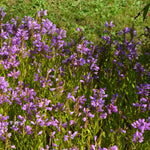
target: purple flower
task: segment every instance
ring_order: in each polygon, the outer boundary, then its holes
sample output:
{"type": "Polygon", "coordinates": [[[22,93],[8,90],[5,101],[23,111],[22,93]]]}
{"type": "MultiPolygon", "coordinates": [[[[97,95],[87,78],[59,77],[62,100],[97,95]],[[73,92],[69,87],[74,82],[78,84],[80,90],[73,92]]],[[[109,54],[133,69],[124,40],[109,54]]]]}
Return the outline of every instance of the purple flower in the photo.
{"type": "Polygon", "coordinates": [[[133,136],[132,142],[133,141],[134,143],[138,142],[142,143],[144,138],[142,133],[137,130],[133,136]]]}
{"type": "Polygon", "coordinates": [[[3,12],[4,7],[1,8],[0,6],[0,17],[2,21],[3,19],[6,14],[6,13],[3,12]]]}
{"type": "Polygon", "coordinates": [[[127,27],[124,29],[122,30],[126,33],[129,33],[131,30],[132,29],[127,27]]]}
{"type": "Polygon", "coordinates": [[[121,31],[119,31],[118,35],[121,36],[123,35],[123,32],[121,31]]]}
{"type": "Polygon", "coordinates": [[[32,129],[28,124],[26,127],[25,125],[25,130],[28,135],[30,135],[32,133],[32,129]]]}
{"type": "Polygon", "coordinates": [[[116,25],[113,25],[113,21],[110,22],[110,27],[114,27],[116,25]]]}
{"type": "Polygon", "coordinates": [[[95,145],[91,145],[91,146],[90,150],[97,150],[95,148],[96,146],[95,145]]]}
{"type": "Polygon", "coordinates": [[[80,28],[76,28],[76,31],[84,31],[80,28]]]}
{"type": "Polygon", "coordinates": [[[117,113],[118,111],[117,106],[115,106],[111,104],[104,107],[106,107],[108,111],[108,114],[111,114],[113,112],[117,113]]]}
{"type": "Polygon", "coordinates": [[[75,120],[70,120],[70,125],[73,125],[74,121],[75,120]]]}
{"type": "Polygon", "coordinates": [[[0,89],[4,90],[3,91],[3,92],[7,92],[7,88],[9,87],[9,84],[6,80],[5,82],[5,77],[0,77],[0,89]]]}
{"type": "Polygon", "coordinates": [[[7,75],[10,77],[14,77],[16,80],[20,74],[20,73],[19,69],[16,73],[15,68],[12,72],[11,70],[11,73],[7,75]]]}
{"type": "Polygon", "coordinates": [[[66,128],[67,127],[67,123],[66,121],[63,125],[62,123],[63,128],[66,128]]]}
{"type": "Polygon", "coordinates": [[[58,145],[54,143],[52,144],[54,147],[58,147],[58,145]]]}
{"type": "Polygon", "coordinates": [[[49,145],[47,145],[46,148],[46,150],[49,150],[49,145]]]}
{"type": "Polygon", "coordinates": [[[142,65],[137,62],[136,63],[134,67],[134,68],[138,74],[139,72],[141,76],[143,76],[143,72],[146,70],[142,67],[142,65]]]}
{"type": "Polygon", "coordinates": [[[113,24],[113,20],[112,22],[111,20],[109,25],[107,21],[106,20],[105,27],[114,27],[115,25],[113,24]]]}
{"type": "Polygon", "coordinates": [[[94,118],[94,114],[91,114],[89,111],[88,115],[90,118],[94,118]]]}
{"type": "Polygon", "coordinates": [[[75,139],[74,138],[78,133],[78,131],[76,131],[71,135],[71,139],[75,139]]]}
{"type": "Polygon", "coordinates": [[[114,146],[110,147],[110,150],[118,150],[118,148],[115,144],[114,146]]]}
{"type": "Polygon", "coordinates": [[[150,71],[148,71],[147,74],[149,78],[149,82],[150,80],[150,71]]]}
{"type": "Polygon", "coordinates": [[[37,135],[41,135],[43,132],[44,131],[40,131],[37,135]]]}
{"type": "Polygon", "coordinates": [[[82,120],[85,122],[86,121],[86,117],[85,116],[82,120]]]}
{"type": "Polygon", "coordinates": [[[107,113],[104,113],[100,115],[100,118],[102,118],[106,119],[107,115],[107,113]]]}
{"type": "Polygon", "coordinates": [[[140,86],[137,86],[138,91],[139,92],[135,93],[143,96],[148,96],[149,95],[150,85],[150,84],[144,83],[145,84],[140,84],[140,86]]]}
{"type": "Polygon", "coordinates": [[[150,123],[150,117],[148,117],[148,123],[150,123]]]}
{"type": "Polygon", "coordinates": [[[4,121],[10,118],[8,117],[10,116],[2,116],[0,113],[0,139],[2,140],[6,140],[6,138],[10,138],[11,134],[12,133],[8,133],[8,127],[9,123],[4,121]]]}
{"type": "Polygon", "coordinates": [[[70,94],[72,93],[68,93],[67,98],[68,99],[72,99],[75,103],[75,97],[70,94]]]}
{"type": "Polygon", "coordinates": [[[126,130],[124,130],[121,128],[120,127],[120,131],[124,133],[126,133],[126,130]]]}
{"type": "Polygon", "coordinates": [[[78,86],[74,88],[74,93],[76,93],[79,87],[80,86],[78,86]]]}
{"type": "Polygon", "coordinates": [[[50,88],[50,91],[55,91],[57,89],[55,88],[50,88]]]}
{"type": "Polygon", "coordinates": [[[103,39],[108,42],[107,43],[108,45],[110,42],[110,36],[103,36],[102,39],[103,39]]]}
{"type": "Polygon", "coordinates": [[[38,12],[38,17],[40,17],[44,15],[45,16],[47,16],[47,10],[42,11],[44,10],[42,8],[41,11],[38,12]]]}
{"type": "Polygon", "coordinates": [[[108,22],[106,20],[105,27],[108,27],[108,22]]]}
{"type": "Polygon", "coordinates": [[[79,62],[80,60],[80,66],[83,66],[86,62],[84,58],[80,58],[79,62]]]}
{"type": "Polygon", "coordinates": [[[139,119],[139,120],[135,122],[132,124],[134,128],[136,125],[136,128],[141,130],[142,133],[144,133],[144,130],[150,130],[150,123],[145,122],[145,119],[139,119]]]}
{"type": "Polygon", "coordinates": [[[16,148],[15,145],[12,145],[11,148],[14,149],[16,148]]]}
{"type": "Polygon", "coordinates": [[[106,148],[101,148],[103,149],[100,148],[99,150],[109,150],[106,148]]]}
{"type": "Polygon", "coordinates": [[[67,141],[69,136],[68,135],[64,135],[64,141],[67,141]]]}

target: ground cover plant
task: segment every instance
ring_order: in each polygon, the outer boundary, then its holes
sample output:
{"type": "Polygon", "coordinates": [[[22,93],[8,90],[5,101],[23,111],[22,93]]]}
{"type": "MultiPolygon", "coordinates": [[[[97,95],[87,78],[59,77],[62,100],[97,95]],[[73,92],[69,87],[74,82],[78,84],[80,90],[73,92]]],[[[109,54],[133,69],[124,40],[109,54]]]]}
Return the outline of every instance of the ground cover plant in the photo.
{"type": "Polygon", "coordinates": [[[67,40],[66,31],[56,26],[46,16],[48,11],[44,10],[39,11],[36,18],[26,17],[22,18],[21,23],[17,18],[13,18],[8,22],[5,21],[5,13],[1,7],[0,12],[0,58],[1,60],[0,71],[0,143],[1,149],[55,149],[62,149],[66,150],[79,149],[101,150],[108,149],[112,150],[123,149],[148,149],[150,146],[150,118],[149,114],[150,106],[150,99],[149,95],[150,85],[150,58],[149,46],[150,30],[146,29],[142,39],[135,40],[136,36],[136,31],[131,28],[126,27],[114,34],[113,29],[115,26],[113,21],[105,22],[105,29],[98,45],[95,45],[92,41],[88,41],[83,35],[84,34],[81,28],[77,28],[78,38],[67,40]]]}
{"type": "Polygon", "coordinates": [[[76,28],[78,27],[82,28],[87,39],[92,41],[96,44],[99,44],[102,36],[103,36],[104,24],[107,20],[109,22],[113,19],[115,26],[113,32],[120,30],[126,27],[131,27],[133,22],[138,30],[137,37],[140,35],[145,25],[150,25],[148,19],[143,22],[142,16],[140,16],[135,20],[134,18],[137,14],[145,5],[148,0],[91,0],[76,0],[72,1],[68,0],[0,0],[0,7],[4,7],[4,11],[8,14],[4,19],[4,20],[8,21],[17,16],[19,21],[25,16],[30,16],[32,19],[37,17],[37,13],[41,8],[48,11],[47,16],[52,23],[56,24],[56,26],[65,30],[67,35],[68,40],[72,38],[76,38],[76,28]]]}

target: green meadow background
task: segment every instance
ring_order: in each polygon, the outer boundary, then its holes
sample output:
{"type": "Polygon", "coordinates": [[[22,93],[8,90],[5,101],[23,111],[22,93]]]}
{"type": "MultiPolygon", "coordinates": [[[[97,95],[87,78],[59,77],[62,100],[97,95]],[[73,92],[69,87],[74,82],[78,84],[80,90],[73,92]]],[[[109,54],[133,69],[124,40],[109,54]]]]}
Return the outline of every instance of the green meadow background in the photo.
{"type": "Polygon", "coordinates": [[[16,18],[17,15],[20,20],[25,16],[36,17],[38,11],[42,8],[44,10],[48,10],[48,14],[47,18],[49,18],[59,28],[65,29],[67,32],[67,38],[76,38],[76,28],[79,27],[84,30],[84,35],[88,40],[92,41],[96,44],[98,44],[103,34],[104,26],[105,22],[113,20],[115,25],[114,32],[122,29],[126,27],[131,27],[134,21],[135,29],[137,30],[137,34],[140,35],[143,31],[144,27],[149,25],[149,21],[150,17],[143,22],[142,14],[135,20],[134,18],[137,14],[146,4],[149,0],[71,0],[73,1],[67,0],[0,0],[0,7],[4,7],[4,11],[7,12],[7,16],[5,18],[8,22],[12,18],[16,18]]]}

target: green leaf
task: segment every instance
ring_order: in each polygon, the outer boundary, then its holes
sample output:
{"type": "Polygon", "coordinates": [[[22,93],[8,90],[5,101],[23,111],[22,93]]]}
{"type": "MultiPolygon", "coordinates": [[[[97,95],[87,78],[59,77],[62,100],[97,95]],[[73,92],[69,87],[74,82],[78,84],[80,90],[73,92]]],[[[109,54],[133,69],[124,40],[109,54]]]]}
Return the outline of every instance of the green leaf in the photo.
{"type": "Polygon", "coordinates": [[[150,6],[150,3],[149,3],[144,7],[143,12],[144,10],[143,15],[143,22],[145,20],[150,6]]]}
{"type": "Polygon", "coordinates": [[[141,14],[143,11],[143,22],[146,18],[146,16],[148,12],[150,6],[150,2],[148,2],[144,8],[137,14],[138,15],[134,17],[134,19],[138,18],[141,14]]]}
{"type": "Polygon", "coordinates": [[[135,86],[132,82],[132,87],[135,88],[135,86]]]}
{"type": "Polygon", "coordinates": [[[3,108],[0,108],[0,114],[3,114],[3,108]]]}
{"type": "Polygon", "coordinates": [[[106,136],[105,131],[104,133],[103,131],[102,135],[105,139],[106,136]]]}

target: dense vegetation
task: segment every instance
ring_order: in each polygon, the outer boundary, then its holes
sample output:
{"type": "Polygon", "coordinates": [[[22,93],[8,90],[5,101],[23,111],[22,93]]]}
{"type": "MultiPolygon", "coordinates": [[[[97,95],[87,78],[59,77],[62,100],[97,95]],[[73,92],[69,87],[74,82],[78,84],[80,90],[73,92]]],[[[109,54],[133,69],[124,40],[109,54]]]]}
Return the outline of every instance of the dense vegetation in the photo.
{"type": "MultiPolygon", "coordinates": [[[[87,32],[93,32],[94,28],[84,33],[84,28],[88,27],[88,22],[83,28],[79,26],[74,31],[74,26],[68,30],[69,36],[57,20],[54,24],[49,14],[52,10],[41,9],[36,15],[34,8],[43,8],[47,5],[37,0],[28,8],[22,1],[10,1],[14,4],[10,7],[3,1],[0,3],[6,8],[0,8],[0,107],[0,149],[39,150],[49,149],[72,150],[116,150],[131,149],[142,150],[140,149],[148,150],[150,146],[150,63],[150,52],[149,48],[150,44],[150,30],[146,22],[142,24],[148,27],[142,30],[142,25],[138,26],[141,22],[142,18],[139,17],[137,21],[130,20],[133,23],[128,22],[132,27],[123,26],[119,31],[121,22],[109,20],[101,23],[104,24],[100,35],[95,32],[96,37],[94,38],[87,32]],[[11,11],[17,2],[28,9],[20,9],[21,12],[19,17],[14,17],[19,9],[15,7],[14,15],[11,11]],[[31,16],[21,16],[27,14],[31,16]],[[32,7],[31,13],[29,8],[32,7]],[[138,30],[135,30],[136,26],[138,30]]],[[[108,6],[108,3],[101,1],[99,4],[98,1],[87,1],[86,5],[91,4],[95,12],[99,12],[97,5],[108,6]]],[[[82,1],[74,1],[71,7],[79,7],[80,12],[87,10],[82,9],[82,1]]],[[[115,3],[124,7],[132,1],[116,1],[115,3]]],[[[52,6],[62,6],[63,1],[51,1],[52,6]]],[[[93,18],[97,21],[104,21],[106,18],[93,18]]],[[[98,30],[98,23],[94,29],[98,30]]],[[[68,0],[65,5],[70,5],[68,0]]],[[[114,12],[109,12],[107,17],[114,12]]],[[[113,11],[119,12],[117,8],[113,11]]],[[[26,4],[31,3],[26,0],[26,4]]],[[[142,2],[138,1],[140,6],[142,2]]],[[[90,19],[91,23],[94,20],[90,19]]]]}
{"type": "Polygon", "coordinates": [[[18,16],[19,23],[24,16],[29,16],[36,19],[38,11],[42,9],[47,11],[47,18],[52,22],[59,28],[66,30],[67,39],[75,38],[77,37],[76,32],[76,28],[81,27],[84,31],[84,35],[86,36],[87,40],[92,41],[97,45],[101,39],[103,35],[104,25],[106,21],[110,22],[112,19],[115,25],[113,32],[121,30],[126,27],[131,27],[134,22],[137,31],[137,37],[143,33],[144,26],[149,25],[149,17],[143,22],[142,14],[135,20],[134,18],[143,8],[148,0],[72,0],[74,1],[66,0],[1,0],[0,3],[1,7],[4,7],[4,11],[7,13],[4,19],[6,22],[18,16]]]}

